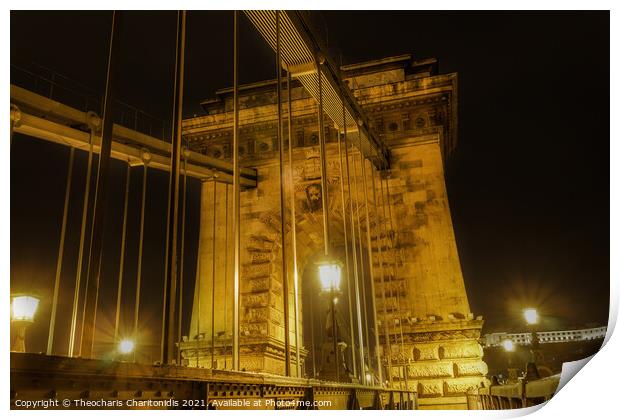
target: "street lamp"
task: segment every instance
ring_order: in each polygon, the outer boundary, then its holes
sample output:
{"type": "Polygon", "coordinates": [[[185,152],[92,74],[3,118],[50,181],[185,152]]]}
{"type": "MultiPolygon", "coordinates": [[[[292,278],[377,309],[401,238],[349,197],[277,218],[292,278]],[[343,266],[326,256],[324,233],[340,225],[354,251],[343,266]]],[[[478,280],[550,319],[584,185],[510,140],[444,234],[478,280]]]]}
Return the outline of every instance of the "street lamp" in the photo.
{"type": "Polygon", "coordinates": [[[28,326],[32,324],[40,301],[37,297],[25,294],[14,294],[11,299],[11,325],[13,329],[11,336],[12,340],[11,347],[11,351],[24,353],[26,350],[26,345],[25,341],[26,337],[26,330],[28,326]]]}
{"type": "Polygon", "coordinates": [[[523,310],[523,315],[527,324],[528,324],[531,336],[531,351],[530,349],[531,357],[531,361],[535,364],[539,361],[540,357],[539,342],[535,326],[539,321],[539,314],[535,308],[527,308],[523,310]]]}
{"type": "Polygon", "coordinates": [[[333,343],[334,361],[336,369],[336,377],[339,382],[339,363],[337,324],[335,306],[340,289],[342,270],[341,265],[336,262],[324,262],[319,265],[318,270],[321,289],[322,293],[328,296],[330,302],[332,317],[332,333],[333,343]]]}
{"type": "Polygon", "coordinates": [[[523,310],[523,314],[526,321],[528,325],[534,325],[538,323],[539,317],[537,310],[533,308],[527,308],[523,310]]]}
{"type": "Polygon", "coordinates": [[[122,340],[121,340],[118,346],[118,351],[122,354],[128,354],[132,352],[133,352],[135,345],[133,340],[129,339],[124,339],[122,340]]]}
{"type": "Polygon", "coordinates": [[[509,339],[505,339],[502,343],[502,345],[505,351],[510,353],[515,351],[515,346],[513,340],[509,339]]]}
{"type": "Polygon", "coordinates": [[[513,353],[515,352],[516,348],[514,341],[509,338],[505,338],[501,344],[507,355],[507,365],[508,363],[507,371],[508,373],[507,378],[508,382],[515,382],[517,379],[517,373],[516,369],[512,368],[512,361],[513,353]]]}
{"type": "Polygon", "coordinates": [[[330,293],[334,294],[338,292],[340,287],[341,277],[341,266],[337,263],[324,263],[319,266],[319,276],[321,284],[321,288],[324,293],[330,293]]]}

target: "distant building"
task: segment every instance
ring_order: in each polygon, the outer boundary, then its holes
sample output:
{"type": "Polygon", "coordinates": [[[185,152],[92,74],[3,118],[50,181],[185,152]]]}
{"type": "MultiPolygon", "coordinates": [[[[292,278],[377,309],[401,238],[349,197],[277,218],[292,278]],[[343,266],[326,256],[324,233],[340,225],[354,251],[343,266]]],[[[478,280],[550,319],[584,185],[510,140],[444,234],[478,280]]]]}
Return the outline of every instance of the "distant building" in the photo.
{"type": "MultiPolygon", "coordinates": [[[[551,343],[557,343],[581,341],[585,341],[604,338],[607,330],[606,326],[601,327],[575,330],[537,332],[538,337],[540,344],[551,343]]],[[[483,343],[484,347],[493,347],[500,346],[504,340],[508,339],[512,340],[515,344],[522,345],[530,345],[532,337],[530,332],[516,333],[510,333],[502,332],[500,333],[485,334],[483,338],[483,343]]]]}

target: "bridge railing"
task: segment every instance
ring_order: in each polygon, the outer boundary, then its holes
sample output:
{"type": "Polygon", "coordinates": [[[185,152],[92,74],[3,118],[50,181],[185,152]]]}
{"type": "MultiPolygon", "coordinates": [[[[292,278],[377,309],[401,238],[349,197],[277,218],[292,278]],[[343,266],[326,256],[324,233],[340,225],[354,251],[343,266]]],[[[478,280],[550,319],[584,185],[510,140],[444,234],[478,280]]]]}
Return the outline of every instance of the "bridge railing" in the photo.
{"type": "MultiPolygon", "coordinates": [[[[10,69],[11,75],[11,83],[37,94],[84,112],[92,111],[101,116],[103,99],[100,93],[68,77],[46,67],[31,63],[28,69],[11,63],[10,69]]],[[[164,120],[116,98],[112,107],[114,123],[167,142],[170,142],[171,129],[169,121],[164,120]]]]}
{"type": "Polygon", "coordinates": [[[416,392],[346,383],[327,382],[309,379],[257,373],[225,371],[170,365],[145,365],[113,361],[72,358],[34,354],[11,353],[11,408],[16,409],[32,407],[37,402],[50,404],[58,408],[109,408],[214,409],[223,408],[246,409],[378,409],[412,410],[417,409],[417,396],[416,392]]]}
{"type": "Polygon", "coordinates": [[[497,410],[523,408],[537,405],[549,400],[555,393],[559,385],[560,375],[555,375],[531,381],[520,378],[517,382],[508,384],[498,385],[491,385],[488,387],[482,387],[474,390],[470,390],[467,394],[468,409],[473,410],[497,410]]]}

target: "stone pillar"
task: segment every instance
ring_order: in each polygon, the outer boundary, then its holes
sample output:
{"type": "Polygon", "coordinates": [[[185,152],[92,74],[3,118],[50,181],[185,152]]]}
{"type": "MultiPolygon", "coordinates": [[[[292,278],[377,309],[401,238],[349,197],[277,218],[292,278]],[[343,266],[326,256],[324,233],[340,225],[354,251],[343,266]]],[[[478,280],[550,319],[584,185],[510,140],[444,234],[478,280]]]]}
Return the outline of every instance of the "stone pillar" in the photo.
{"type": "Polygon", "coordinates": [[[189,336],[181,344],[182,354],[185,364],[192,367],[199,367],[223,369],[230,369],[232,365],[232,299],[233,295],[232,266],[233,257],[232,248],[232,186],[205,180],[202,184],[201,197],[201,212],[198,259],[193,307],[189,336]],[[212,366],[211,352],[215,349],[212,366]],[[212,337],[215,340],[212,347],[212,337]]]}
{"type": "Polygon", "coordinates": [[[439,134],[401,139],[391,147],[392,167],[388,180],[394,232],[388,232],[388,237],[376,238],[389,250],[383,258],[396,269],[385,277],[386,299],[384,303],[379,279],[380,269],[375,269],[375,283],[380,320],[386,304],[391,338],[393,372],[392,377],[396,387],[405,386],[404,372],[406,371],[409,389],[418,391],[420,408],[466,408],[466,391],[486,380],[487,366],[482,360],[482,348],[478,341],[483,323],[482,317],[474,318],[470,311],[456,246],[445,185],[439,134]],[[404,343],[401,347],[401,327],[404,343]]]}
{"type": "MultiPolygon", "coordinates": [[[[260,181],[257,188],[241,191],[240,308],[240,370],[285,374],[283,300],[279,203],[279,170],[277,162],[271,161],[257,167],[260,181]]],[[[214,195],[214,182],[203,182],[201,204],[200,250],[190,336],[181,345],[185,362],[188,366],[222,369],[230,369],[232,353],[231,345],[233,288],[232,283],[232,187],[219,182],[214,195]],[[212,346],[212,309],[214,304],[215,342],[212,346]],[[215,348],[213,367],[210,361],[213,347],[215,348]],[[213,233],[215,211],[215,241],[213,233]],[[215,299],[211,296],[215,286],[215,299]],[[225,221],[228,213],[228,227],[225,221]]],[[[289,299],[291,358],[291,373],[295,372],[293,305],[292,293],[289,299]]],[[[300,356],[305,357],[306,351],[302,351],[300,356]]],[[[293,293],[292,282],[288,288],[293,293]]]]}

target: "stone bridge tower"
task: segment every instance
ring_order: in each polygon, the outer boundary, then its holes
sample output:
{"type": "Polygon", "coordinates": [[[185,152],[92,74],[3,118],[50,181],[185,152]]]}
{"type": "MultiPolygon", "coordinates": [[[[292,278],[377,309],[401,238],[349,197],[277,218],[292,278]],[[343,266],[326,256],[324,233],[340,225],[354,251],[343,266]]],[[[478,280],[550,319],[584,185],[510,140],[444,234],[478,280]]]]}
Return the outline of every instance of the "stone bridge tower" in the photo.
{"type": "MultiPolygon", "coordinates": [[[[344,78],[390,151],[391,170],[386,174],[390,207],[378,201],[368,203],[371,219],[386,222],[390,229],[387,235],[372,234],[372,248],[387,247],[384,259],[394,268],[384,276],[385,299],[380,287],[379,270],[374,269],[377,319],[388,323],[392,368],[390,375],[395,388],[407,386],[418,392],[421,408],[466,408],[465,391],[485,381],[486,368],[479,341],[483,320],[470,312],[453,230],[444,178],[444,162],[457,145],[457,74],[437,74],[437,60],[413,60],[410,54],[342,67],[344,78]],[[391,214],[391,223],[382,218],[384,214],[391,214]]],[[[249,371],[284,373],[284,336],[279,191],[280,186],[278,158],[275,81],[244,86],[240,92],[240,166],[257,168],[258,188],[241,191],[241,248],[240,367],[249,371]]],[[[203,179],[200,242],[196,285],[190,335],[181,345],[187,365],[225,369],[231,367],[232,295],[232,186],[203,179]]],[[[320,175],[318,157],[317,104],[299,84],[293,84],[293,185],[286,185],[286,196],[295,193],[299,273],[304,271],[323,247],[320,175]]],[[[220,159],[231,159],[232,131],[232,100],[230,88],[216,92],[217,97],[202,103],[207,115],[183,121],[184,134],[193,149],[220,159]]],[[[333,246],[344,244],[340,191],[340,168],[337,145],[338,133],[325,117],[328,166],[327,171],[330,222],[333,246]]],[[[287,233],[283,243],[290,247],[290,208],[287,198],[287,233]]],[[[358,154],[356,166],[352,166],[352,178],[362,183],[358,154]]],[[[293,310],[290,306],[290,344],[294,344],[293,310]]],[[[387,355],[386,336],[381,334],[382,354],[387,355]]],[[[306,345],[300,355],[306,357],[310,349],[306,345]]],[[[373,267],[380,267],[374,251],[373,267]]],[[[306,305],[300,292],[301,305],[306,305]]]]}

